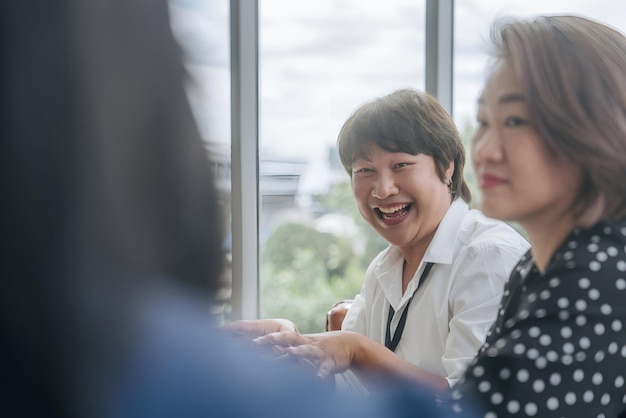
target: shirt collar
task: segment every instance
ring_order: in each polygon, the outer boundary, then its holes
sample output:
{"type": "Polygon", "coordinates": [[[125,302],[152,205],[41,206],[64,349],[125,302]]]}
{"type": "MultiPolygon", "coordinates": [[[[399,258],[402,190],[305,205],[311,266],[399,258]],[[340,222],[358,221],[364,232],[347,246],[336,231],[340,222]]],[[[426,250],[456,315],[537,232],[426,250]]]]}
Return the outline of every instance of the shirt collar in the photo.
{"type": "MultiPolygon", "coordinates": [[[[423,258],[422,263],[431,262],[438,264],[452,264],[456,239],[466,214],[470,211],[466,202],[459,198],[452,202],[438,227],[433,239],[429,245],[423,258]]],[[[401,282],[392,278],[402,277],[402,271],[404,259],[399,249],[395,246],[390,246],[386,252],[378,259],[374,270],[374,274],[390,299],[396,307],[402,297],[401,282]]]]}
{"type": "Polygon", "coordinates": [[[465,216],[469,211],[469,205],[463,200],[459,198],[454,200],[441,221],[430,244],[429,245],[423,258],[423,262],[431,262],[441,264],[452,264],[454,256],[454,244],[459,233],[465,216]]]}

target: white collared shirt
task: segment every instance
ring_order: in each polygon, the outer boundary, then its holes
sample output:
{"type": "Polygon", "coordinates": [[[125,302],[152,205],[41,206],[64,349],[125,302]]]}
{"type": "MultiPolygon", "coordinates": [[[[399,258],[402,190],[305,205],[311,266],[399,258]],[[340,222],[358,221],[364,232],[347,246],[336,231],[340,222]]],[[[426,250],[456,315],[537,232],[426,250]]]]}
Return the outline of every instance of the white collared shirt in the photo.
{"type": "Polygon", "coordinates": [[[384,344],[388,313],[390,303],[396,312],[391,324],[392,336],[403,310],[415,291],[414,298],[410,305],[403,334],[395,353],[403,359],[427,371],[445,377],[451,387],[456,383],[484,341],[488,330],[495,319],[505,284],[514,266],[530,247],[529,243],[506,223],[485,217],[479,210],[471,210],[463,200],[457,198],[451,205],[441,222],[406,292],[402,295],[402,272],[404,259],[398,248],[393,245],[382,251],[369,265],[361,291],[356,297],[342,325],[342,329],[357,332],[384,344]],[[428,278],[416,293],[420,276],[427,262],[434,262],[428,278]]]}

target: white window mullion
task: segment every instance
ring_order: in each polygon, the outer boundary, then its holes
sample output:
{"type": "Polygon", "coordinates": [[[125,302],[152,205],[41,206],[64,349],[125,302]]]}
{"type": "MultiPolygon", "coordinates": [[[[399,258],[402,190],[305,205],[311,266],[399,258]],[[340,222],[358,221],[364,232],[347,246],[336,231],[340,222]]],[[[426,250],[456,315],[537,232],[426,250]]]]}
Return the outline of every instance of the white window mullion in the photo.
{"type": "Polygon", "coordinates": [[[258,71],[258,0],[231,0],[230,12],[231,60],[231,94],[232,136],[231,161],[232,179],[232,293],[231,299],[232,309],[231,319],[256,319],[259,314],[259,278],[258,244],[259,174],[258,71]]]}
{"type": "Polygon", "coordinates": [[[453,54],[454,0],[427,0],[426,9],[426,66],[425,79],[426,91],[435,96],[448,112],[452,115],[453,91],[452,79],[453,75],[453,54]]]}

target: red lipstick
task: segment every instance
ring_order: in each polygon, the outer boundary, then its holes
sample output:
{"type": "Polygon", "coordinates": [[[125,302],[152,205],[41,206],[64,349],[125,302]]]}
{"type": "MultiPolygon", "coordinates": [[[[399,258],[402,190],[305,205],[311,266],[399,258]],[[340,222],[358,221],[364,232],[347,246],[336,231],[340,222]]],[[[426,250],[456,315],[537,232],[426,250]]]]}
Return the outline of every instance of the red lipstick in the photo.
{"type": "Polygon", "coordinates": [[[491,189],[499,186],[505,183],[504,179],[501,178],[495,175],[489,174],[484,174],[479,177],[479,187],[482,189],[491,189]]]}

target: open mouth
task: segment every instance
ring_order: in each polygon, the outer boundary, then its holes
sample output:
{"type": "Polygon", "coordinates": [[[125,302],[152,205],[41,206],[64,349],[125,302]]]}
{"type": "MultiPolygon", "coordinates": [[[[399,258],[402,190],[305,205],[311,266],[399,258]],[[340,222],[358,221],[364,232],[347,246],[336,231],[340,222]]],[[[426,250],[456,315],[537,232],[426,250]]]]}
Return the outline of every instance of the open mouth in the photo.
{"type": "Polygon", "coordinates": [[[389,220],[399,218],[405,215],[409,212],[411,205],[410,203],[404,203],[393,206],[382,208],[384,207],[376,207],[375,210],[377,214],[380,219],[389,220]]]}

